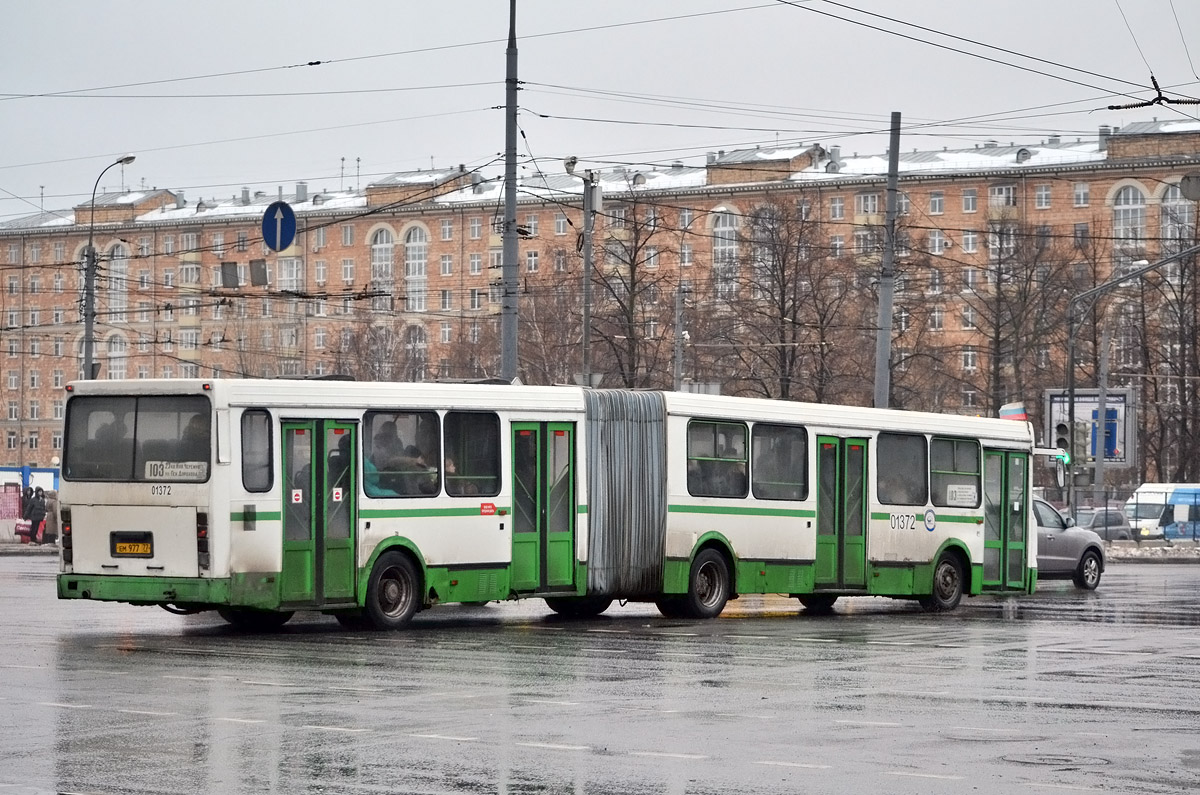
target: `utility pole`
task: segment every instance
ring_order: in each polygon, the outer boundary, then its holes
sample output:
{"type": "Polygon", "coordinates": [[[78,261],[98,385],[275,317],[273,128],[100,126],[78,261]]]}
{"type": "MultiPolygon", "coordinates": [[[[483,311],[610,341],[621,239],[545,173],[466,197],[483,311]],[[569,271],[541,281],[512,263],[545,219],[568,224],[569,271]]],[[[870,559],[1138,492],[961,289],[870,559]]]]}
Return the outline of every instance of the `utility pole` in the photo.
{"type": "Polygon", "coordinates": [[[885,241],[881,265],[876,350],[874,396],[874,406],[878,408],[889,407],[890,385],[890,362],[895,272],[894,266],[896,231],[898,164],[901,112],[892,112],[889,151],[889,165],[887,179],[885,230],[885,241]]]}
{"type": "Polygon", "coordinates": [[[673,385],[674,391],[680,391],[682,384],[682,379],[685,331],[682,326],[683,320],[683,309],[684,297],[686,290],[681,285],[677,290],[675,300],[675,327],[673,373],[673,385]]]}
{"type": "Polygon", "coordinates": [[[583,386],[593,387],[590,350],[592,299],[593,237],[595,213],[595,192],[598,188],[592,171],[588,170],[584,172],[582,252],[583,282],[583,310],[581,339],[583,386]]]}
{"type": "Polygon", "coordinates": [[[506,104],[504,206],[504,221],[502,253],[501,359],[501,377],[510,383],[517,377],[518,365],[517,327],[518,323],[518,242],[516,223],[517,182],[516,178],[517,116],[517,91],[516,0],[510,0],[510,20],[508,42],[506,53],[506,104]]]}
{"type": "Polygon", "coordinates": [[[125,155],[105,167],[96,178],[92,194],[90,213],[88,241],[85,253],[84,312],[84,334],[83,347],[84,369],[83,378],[87,380],[94,379],[98,368],[94,362],[94,324],[96,312],[95,305],[95,287],[97,264],[97,256],[94,244],[95,214],[95,201],[99,182],[107,171],[117,165],[123,166],[134,162],[135,156],[125,155]]]}

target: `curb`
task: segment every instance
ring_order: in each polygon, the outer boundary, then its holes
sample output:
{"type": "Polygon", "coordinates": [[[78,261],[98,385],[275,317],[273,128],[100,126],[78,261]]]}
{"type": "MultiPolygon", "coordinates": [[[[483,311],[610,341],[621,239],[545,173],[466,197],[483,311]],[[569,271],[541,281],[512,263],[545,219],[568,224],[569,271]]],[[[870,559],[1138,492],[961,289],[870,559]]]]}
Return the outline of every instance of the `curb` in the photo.
{"type": "Polygon", "coordinates": [[[0,557],[41,557],[58,556],[60,548],[55,544],[36,545],[13,542],[0,542],[0,557]]]}

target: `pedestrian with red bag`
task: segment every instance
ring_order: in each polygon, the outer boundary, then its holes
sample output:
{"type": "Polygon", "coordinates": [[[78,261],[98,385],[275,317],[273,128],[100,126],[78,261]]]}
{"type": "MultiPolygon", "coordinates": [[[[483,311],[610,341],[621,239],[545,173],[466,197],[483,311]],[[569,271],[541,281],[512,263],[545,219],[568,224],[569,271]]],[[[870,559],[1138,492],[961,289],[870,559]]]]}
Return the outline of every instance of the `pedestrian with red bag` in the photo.
{"type": "Polygon", "coordinates": [[[30,543],[41,544],[44,532],[44,522],[47,511],[45,495],[42,487],[37,487],[32,496],[27,502],[24,511],[23,518],[30,522],[30,543]]]}

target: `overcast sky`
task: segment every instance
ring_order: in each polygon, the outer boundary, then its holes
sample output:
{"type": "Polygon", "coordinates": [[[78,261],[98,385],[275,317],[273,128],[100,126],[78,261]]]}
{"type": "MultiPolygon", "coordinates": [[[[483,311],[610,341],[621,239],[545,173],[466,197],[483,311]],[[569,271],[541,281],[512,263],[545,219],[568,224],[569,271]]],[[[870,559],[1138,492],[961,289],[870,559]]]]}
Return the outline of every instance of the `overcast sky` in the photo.
{"type": "MultiPolygon", "coordinates": [[[[840,145],[845,152],[883,152],[889,112],[904,114],[903,149],[970,146],[987,139],[1028,142],[1056,133],[1094,138],[1099,125],[1200,116],[1200,105],[1109,111],[1104,106],[1148,98],[1151,69],[1170,97],[1200,97],[1200,3],[1195,0],[904,0],[847,0],[841,5],[823,0],[517,0],[523,170],[558,170],[568,154],[590,165],[702,163],[705,151],[796,141],[840,145]],[[955,40],[902,22],[977,42],[955,40]]],[[[86,202],[99,171],[123,153],[136,154],[123,183],[185,190],[190,198],[232,196],[244,185],[269,192],[305,179],[314,190],[354,187],[395,171],[463,164],[492,176],[502,173],[507,0],[409,0],[141,2],[7,2],[0,44],[0,221],[36,212],[44,191],[46,210],[86,202]]],[[[105,174],[101,188],[121,186],[120,167],[105,174]]]]}

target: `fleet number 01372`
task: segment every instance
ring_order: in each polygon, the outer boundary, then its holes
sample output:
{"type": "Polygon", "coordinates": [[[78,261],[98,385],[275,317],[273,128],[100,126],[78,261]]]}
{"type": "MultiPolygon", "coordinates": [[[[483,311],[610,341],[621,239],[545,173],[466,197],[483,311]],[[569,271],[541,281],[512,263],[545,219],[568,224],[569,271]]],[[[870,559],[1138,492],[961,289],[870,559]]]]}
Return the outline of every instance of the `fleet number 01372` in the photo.
{"type": "Polygon", "coordinates": [[[171,496],[171,486],[164,484],[155,484],[150,487],[152,496],[171,496]]]}
{"type": "Polygon", "coordinates": [[[917,518],[915,514],[897,514],[893,513],[889,515],[889,521],[891,529],[900,530],[905,530],[916,529],[917,525],[917,518]]]}

